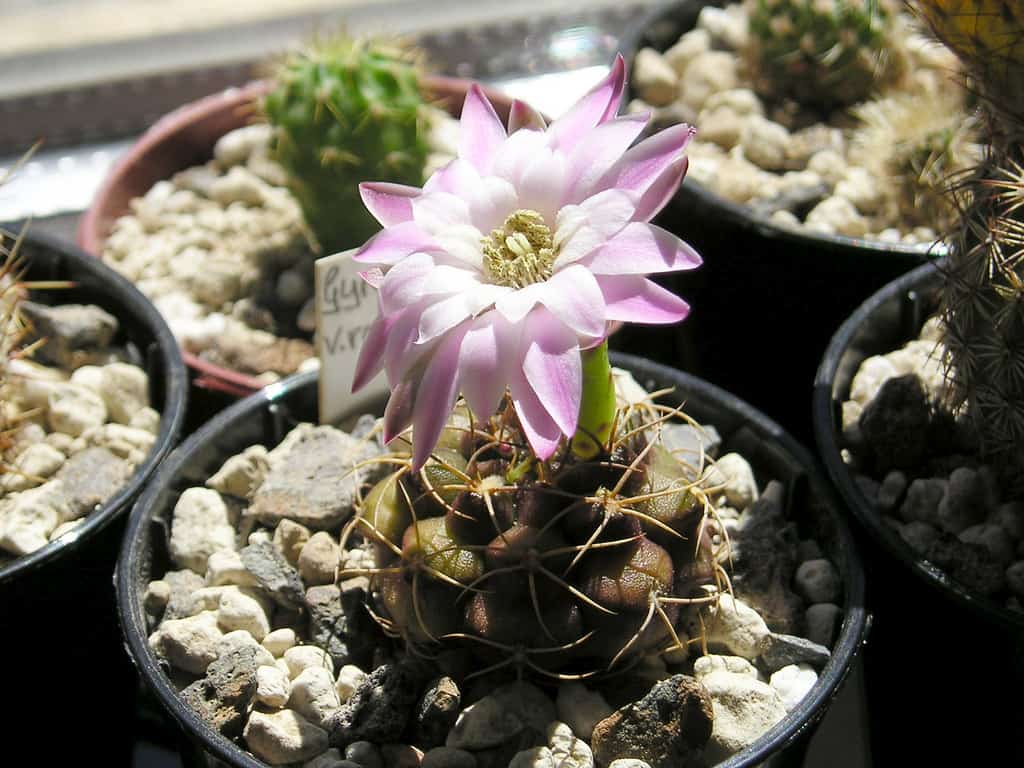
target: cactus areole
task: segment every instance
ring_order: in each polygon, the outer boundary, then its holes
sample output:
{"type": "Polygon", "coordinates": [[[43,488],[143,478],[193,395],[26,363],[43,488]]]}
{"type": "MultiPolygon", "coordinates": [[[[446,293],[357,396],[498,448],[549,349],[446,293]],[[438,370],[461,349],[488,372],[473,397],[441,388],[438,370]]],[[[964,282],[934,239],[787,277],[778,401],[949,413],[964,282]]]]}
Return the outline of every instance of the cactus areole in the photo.
{"type": "Polygon", "coordinates": [[[618,403],[605,341],[612,322],[673,323],[687,316],[689,305],[649,280],[646,275],[695,268],[701,259],[689,245],[649,222],[676,190],[686,171],[685,149],[695,130],[678,125],[634,144],[648,121],[648,115],[617,116],[624,85],[624,61],[618,56],[608,76],[550,126],[529,105],[514,102],[507,130],[477,86],[471,87],[463,107],[458,157],[419,188],[388,183],[362,183],[362,201],[383,227],[354,257],[368,267],[362,275],[377,292],[379,314],[360,353],[354,389],[384,370],[391,390],[383,425],[391,472],[365,495],[344,536],[364,538],[376,553],[374,566],[341,572],[373,578],[378,620],[414,650],[453,644],[471,645],[483,661],[477,674],[508,666],[524,673],[575,679],[622,669],[644,654],[686,646],[700,607],[714,602],[726,576],[720,564],[722,537],[704,487],[701,462],[691,465],[662,446],[660,427],[679,412],[645,399],[618,403]]]}

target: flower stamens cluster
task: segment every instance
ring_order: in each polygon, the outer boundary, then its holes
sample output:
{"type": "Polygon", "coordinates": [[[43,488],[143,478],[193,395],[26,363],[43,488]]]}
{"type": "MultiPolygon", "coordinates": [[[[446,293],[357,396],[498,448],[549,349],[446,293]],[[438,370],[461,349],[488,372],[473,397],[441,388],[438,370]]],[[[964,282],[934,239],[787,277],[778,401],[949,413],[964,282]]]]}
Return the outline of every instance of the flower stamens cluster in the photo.
{"type": "Polygon", "coordinates": [[[486,273],[494,284],[520,289],[528,285],[546,281],[552,276],[556,252],[552,233],[539,212],[521,208],[508,216],[501,228],[495,229],[482,240],[483,262],[486,273]]]}

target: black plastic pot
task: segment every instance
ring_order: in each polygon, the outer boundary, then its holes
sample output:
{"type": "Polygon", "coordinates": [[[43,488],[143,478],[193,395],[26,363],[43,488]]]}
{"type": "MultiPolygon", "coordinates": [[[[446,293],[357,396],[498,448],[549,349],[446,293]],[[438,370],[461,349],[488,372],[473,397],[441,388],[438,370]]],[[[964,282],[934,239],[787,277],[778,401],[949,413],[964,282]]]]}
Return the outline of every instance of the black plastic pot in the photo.
{"type": "MultiPolygon", "coordinates": [[[[864,575],[850,535],[836,507],[830,489],[805,451],[776,424],[727,392],[678,371],[635,357],[620,355],[612,361],[632,371],[641,384],[650,388],[674,387],[672,401],[685,400],[688,413],[702,422],[714,423],[730,448],[742,450],[760,477],[777,477],[785,482],[804,535],[816,535],[843,575],[846,610],[833,653],[818,682],[800,706],[750,748],[721,765],[733,768],[758,764],[784,749],[787,762],[799,764],[808,736],[835,696],[864,640],[867,622],[863,607],[864,575]],[[810,495],[815,498],[814,513],[806,502],[810,495]]],[[[184,702],[147,643],[147,628],[142,602],[148,580],[168,568],[167,541],[173,507],[180,493],[190,486],[201,485],[227,457],[254,443],[273,445],[299,420],[317,420],[317,374],[311,373],[287,379],[228,408],[191,437],[170,456],[134,508],[116,576],[120,617],[128,648],[143,679],[182,727],[200,741],[206,751],[231,765],[256,768],[264,764],[206,725],[184,702]]]]}
{"type": "MultiPolygon", "coordinates": [[[[833,329],[869,294],[928,259],[928,247],[884,243],[784,228],[738,204],[727,201],[688,178],[655,221],[692,244],[705,259],[699,270],[669,277],[662,283],[691,303],[693,312],[682,324],[669,328],[628,328],[617,343],[620,349],[629,349],[692,372],[715,383],[769,413],[801,441],[811,441],[810,389],[816,367],[833,329]]],[[[640,47],[665,50],[694,25],[704,5],[722,6],[723,1],[677,0],[660,5],[640,20],[623,40],[622,49],[630,64],[640,47]]]]}
{"type": "Polygon", "coordinates": [[[822,359],[816,379],[813,405],[815,437],[826,469],[846,505],[859,524],[865,558],[873,565],[868,597],[873,616],[872,642],[865,655],[866,684],[880,752],[915,760],[915,764],[951,764],[955,755],[979,762],[984,754],[1000,760],[1015,755],[1010,764],[1024,764],[1024,745],[974,740],[977,732],[1020,732],[1024,725],[1024,705],[1016,692],[1024,681],[1024,616],[975,594],[920,557],[898,535],[864,496],[841,456],[841,405],[848,397],[851,382],[864,358],[893,351],[917,336],[925,319],[936,309],[941,276],[935,265],[925,265],[890,283],[866,300],[837,330],[822,359]],[[951,634],[960,635],[969,652],[970,675],[958,674],[951,634]],[[913,704],[916,720],[906,720],[906,701],[887,695],[895,681],[902,687],[918,691],[913,704]],[[972,702],[972,706],[951,706],[950,694],[960,702],[972,702]],[[913,665],[907,665],[908,654],[913,654],[913,665]],[[947,734],[936,741],[934,733],[947,734]]]}
{"type": "Polygon", "coordinates": [[[101,262],[68,243],[43,235],[28,234],[21,250],[28,263],[27,279],[73,281],[75,287],[37,293],[32,298],[40,302],[97,304],[118,318],[120,330],[115,340],[149,373],[151,402],[161,413],[160,431],[150,455],[118,493],[90,515],[72,533],[0,567],[0,655],[9,660],[7,682],[17,693],[17,705],[5,708],[5,734],[37,732],[41,723],[60,722],[53,734],[60,736],[41,747],[47,763],[66,757],[102,757],[102,765],[127,764],[132,745],[122,730],[117,739],[107,740],[103,730],[112,722],[126,722],[133,712],[135,677],[121,650],[117,625],[112,577],[128,507],[178,439],[186,412],[187,374],[174,337],[155,308],[134,286],[101,262]],[[80,707],[83,694],[88,694],[88,706],[80,707]]]}

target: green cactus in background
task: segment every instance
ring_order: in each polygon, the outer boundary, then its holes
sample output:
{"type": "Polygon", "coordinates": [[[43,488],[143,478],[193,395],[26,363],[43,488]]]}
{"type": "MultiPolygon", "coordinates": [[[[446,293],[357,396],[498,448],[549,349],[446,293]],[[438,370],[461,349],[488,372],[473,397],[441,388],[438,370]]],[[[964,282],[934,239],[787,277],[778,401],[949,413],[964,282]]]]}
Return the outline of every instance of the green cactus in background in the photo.
{"type": "Polygon", "coordinates": [[[380,227],[359,199],[358,183],[369,179],[421,186],[427,153],[424,126],[424,99],[420,89],[420,73],[415,54],[395,44],[355,39],[340,35],[318,41],[280,61],[271,75],[274,85],[263,101],[263,112],[276,130],[274,153],[290,177],[290,185],[323,252],[330,253],[361,244],[380,227]]]}
{"type": "Polygon", "coordinates": [[[478,422],[462,407],[457,408],[428,463],[416,474],[401,451],[386,458],[394,470],[368,492],[341,539],[359,536],[374,547],[376,567],[345,570],[338,577],[369,576],[374,580],[381,625],[420,652],[458,644],[475,648],[482,663],[473,676],[503,668],[530,675],[567,679],[592,676],[627,667],[645,655],[687,647],[701,607],[714,603],[729,581],[720,562],[726,559],[727,541],[715,517],[702,474],[704,457],[676,457],[659,440],[661,424],[678,413],[649,403],[620,408],[598,455],[585,459],[569,447],[546,462],[538,462],[528,448],[508,400],[497,415],[478,422]]]}
{"type": "Polygon", "coordinates": [[[947,193],[947,184],[954,182],[977,163],[981,157],[977,121],[964,108],[962,90],[958,88],[938,89],[904,93],[859,104],[851,112],[859,123],[851,136],[851,143],[860,161],[875,178],[883,181],[892,205],[905,222],[914,226],[927,226],[939,231],[946,231],[955,219],[956,207],[947,193]]]}
{"type": "Polygon", "coordinates": [[[977,430],[983,455],[1001,470],[1007,485],[1017,491],[1024,490],[1024,8],[1018,0],[919,0],[914,4],[938,36],[964,61],[973,88],[978,95],[982,112],[982,135],[988,145],[983,159],[954,190],[960,213],[959,223],[951,239],[952,252],[946,264],[942,307],[946,346],[955,407],[962,408],[977,430]]]}
{"type": "Polygon", "coordinates": [[[867,98],[883,84],[900,76],[904,67],[890,34],[898,22],[896,11],[888,4],[891,0],[748,0],[749,34],[746,55],[749,70],[758,91],[768,99],[791,98],[806,106],[828,110],[849,105],[867,98]]]}

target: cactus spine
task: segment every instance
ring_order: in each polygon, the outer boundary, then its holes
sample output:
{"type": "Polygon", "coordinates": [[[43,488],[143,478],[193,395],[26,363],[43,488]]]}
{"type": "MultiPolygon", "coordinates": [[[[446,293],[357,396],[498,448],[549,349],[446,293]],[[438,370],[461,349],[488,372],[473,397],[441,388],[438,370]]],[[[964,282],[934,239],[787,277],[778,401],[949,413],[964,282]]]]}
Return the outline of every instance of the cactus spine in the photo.
{"type": "Polygon", "coordinates": [[[895,37],[890,33],[897,23],[897,15],[886,0],[748,0],[749,38],[746,54],[750,71],[758,91],[769,99],[791,98],[804,105],[829,110],[846,106],[865,99],[882,85],[902,75],[902,60],[893,44],[895,37]]]}
{"type": "Polygon", "coordinates": [[[271,73],[275,88],[264,98],[263,112],[276,129],[274,144],[275,156],[289,174],[291,187],[323,251],[332,252],[360,244],[377,231],[378,225],[361,203],[357,183],[369,179],[414,185],[422,184],[427,152],[424,127],[425,115],[415,54],[396,45],[352,39],[341,35],[313,42],[308,48],[285,57],[271,73]]]}
{"type": "Polygon", "coordinates": [[[627,667],[647,654],[686,647],[700,608],[714,602],[728,580],[721,564],[727,546],[702,482],[701,471],[668,451],[658,439],[660,425],[677,412],[647,403],[618,408],[611,433],[598,456],[583,459],[567,445],[561,454],[542,464],[532,457],[508,401],[498,414],[480,423],[458,406],[429,462],[415,474],[405,454],[388,457],[395,469],[368,492],[341,539],[360,536],[375,550],[376,567],[350,569],[339,577],[370,576],[374,582],[381,624],[417,652],[460,644],[474,649],[482,662],[476,675],[499,669],[563,679],[580,679],[627,667]]]}
{"type": "Polygon", "coordinates": [[[24,296],[24,288],[20,280],[22,264],[18,254],[17,242],[9,247],[0,231],[0,473],[7,470],[5,456],[12,443],[18,425],[8,408],[12,401],[9,376],[9,364],[19,353],[20,343],[26,332],[25,323],[19,312],[19,305],[24,296]]]}
{"type": "Polygon", "coordinates": [[[982,453],[999,468],[1010,487],[1019,491],[1024,485],[1024,6],[1009,0],[918,0],[916,5],[937,36],[961,57],[981,104],[984,137],[988,145],[984,158],[956,189],[961,219],[952,239],[952,251],[946,271],[942,307],[955,406],[962,406],[977,429],[982,453]]]}

